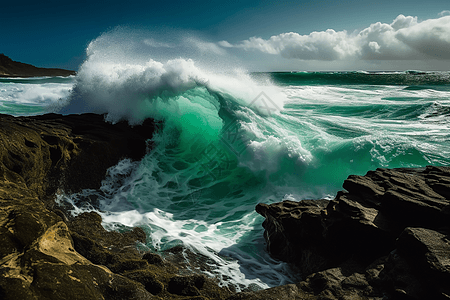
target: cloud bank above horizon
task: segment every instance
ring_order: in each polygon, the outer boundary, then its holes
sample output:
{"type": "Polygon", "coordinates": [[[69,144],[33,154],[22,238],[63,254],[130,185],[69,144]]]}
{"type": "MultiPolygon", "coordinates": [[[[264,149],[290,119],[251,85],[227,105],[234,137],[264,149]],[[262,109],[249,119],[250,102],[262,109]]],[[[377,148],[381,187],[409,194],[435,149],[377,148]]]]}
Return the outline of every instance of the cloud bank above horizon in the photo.
{"type": "Polygon", "coordinates": [[[258,52],[282,57],[288,59],[324,61],[335,61],[358,60],[364,61],[411,60],[450,60],[450,11],[445,10],[438,14],[438,18],[426,20],[419,22],[417,17],[400,15],[395,18],[391,24],[377,22],[372,24],[368,27],[358,31],[351,32],[329,29],[325,31],[314,31],[307,35],[302,35],[295,32],[288,32],[272,36],[268,39],[253,37],[235,44],[231,44],[227,41],[221,41],[217,44],[224,48],[232,48],[258,52]]]}

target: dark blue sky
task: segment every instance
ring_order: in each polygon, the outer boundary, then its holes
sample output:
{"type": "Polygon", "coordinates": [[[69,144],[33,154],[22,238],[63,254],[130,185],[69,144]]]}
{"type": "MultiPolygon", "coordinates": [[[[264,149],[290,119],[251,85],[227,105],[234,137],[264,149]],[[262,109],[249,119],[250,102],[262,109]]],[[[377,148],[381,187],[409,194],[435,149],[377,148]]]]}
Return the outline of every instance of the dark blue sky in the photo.
{"type": "MultiPolygon", "coordinates": [[[[10,1],[1,4],[0,17],[0,51],[13,59],[43,67],[59,67],[76,69],[83,60],[87,44],[104,32],[123,25],[134,28],[156,30],[167,28],[195,31],[207,41],[214,43],[226,41],[235,47],[234,52],[241,51],[243,60],[249,56],[272,57],[273,61],[267,64],[267,69],[273,69],[275,65],[290,64],[289,60],[294,59],[300,68],[302,61],[311,68],[317,60],[319,66],[323,60],[309,57],[305,60],[302,56],[291,57],[280,50],[264,53],[260,49],[244,46],[240,43],[253,37],[257,37],[267,40],[271,37],[290,32],[294,32],[300,35],[308,35],[314,31],[324,31],[328,29],[351,32],[362,30],[377,22],[390,24],[399,14],[416,17],[419,22],[447,15],[446,11],[450,9],[450,2],[446,0],[402,0],[398,1],[388,0],[375,1],[371,0],[313,1],[163,1],[106,1],[98,2],[94,0],[84,1],[10,1]]],[[[384,45],[371,43],[375,50],[384,45]]]]}

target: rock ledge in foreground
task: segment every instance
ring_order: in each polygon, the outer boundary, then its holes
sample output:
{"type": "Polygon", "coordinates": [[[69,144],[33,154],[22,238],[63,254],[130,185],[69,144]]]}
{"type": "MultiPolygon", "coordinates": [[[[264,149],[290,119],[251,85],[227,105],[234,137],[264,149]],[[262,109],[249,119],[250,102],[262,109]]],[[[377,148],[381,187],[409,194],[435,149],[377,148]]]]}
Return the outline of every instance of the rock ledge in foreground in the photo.
{"type": "Polygon", "coordinates": [[[268,250],[275,258],[293,263],[300,269],[305,279],[301,283],[271,289],[274,295],[289,294],[287,298],[266,298],[270,290],[247,294],[238,294],[232,299],[450,299],[450,167],[429,167],[422,169],[379,169],[369,172],[364,176],[349,176],[343,185],[346,191],[339,192],[334,200],[306,201],[295,202],[285,201],[269,205],[259,204],[255,210],[266,218],[263,224],[268,250]]]}

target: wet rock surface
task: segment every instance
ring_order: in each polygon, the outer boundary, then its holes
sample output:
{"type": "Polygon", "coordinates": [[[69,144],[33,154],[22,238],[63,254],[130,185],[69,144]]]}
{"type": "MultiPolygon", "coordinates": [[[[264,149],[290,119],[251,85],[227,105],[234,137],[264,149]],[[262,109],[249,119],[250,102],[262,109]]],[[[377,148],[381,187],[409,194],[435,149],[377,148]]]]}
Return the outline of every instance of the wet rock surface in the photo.
{"type": "Polygon", "coordinates": [[[285,201],[269,205],[259,204],[255,209],[266,218],[263,224],[268,251],[276,258],[293,263],[301,270],[304,280],[296,285],[290,285],[253,293],[235,295],[232,299],[449,299],[450,292],[450,167],[429,167],[421,169],[379,169],[369,172],[364,176],[349,176],[342,186],[347,190],[338,193],[334,200],[306,201],[295,202],[285,201]],[[281,294],[290,296],[275,298],[281,294]],[[274,296],[269,297],[269,290],[274,296]]]}
{"type": "Polygon", "coordinates": [[[220,288],[214,280],[192,272],[186,275],[189,270],[180,271],[180,267],[156,253],[139,251],[137,245],[146,241],[146,234],[141,228],[118,231],[105,231],[101,224],[101,217],[93,212],[72,217],[55,204],[55,195],[62,191],[67,193],[78,192],[86,188],[98,189],[108,168],[115,165],[123,158],[141,159],[151,145],[147,143],[157,128],[157,124],[149,120],[138,126],[131,127],[125,123],[111,124],[106,123],[103,116],[91,114],[63,116],[53,114],[32,117],[15,117],[0,114],[0,299],[226,299],[231,293],[226,289],[220,288]]]}

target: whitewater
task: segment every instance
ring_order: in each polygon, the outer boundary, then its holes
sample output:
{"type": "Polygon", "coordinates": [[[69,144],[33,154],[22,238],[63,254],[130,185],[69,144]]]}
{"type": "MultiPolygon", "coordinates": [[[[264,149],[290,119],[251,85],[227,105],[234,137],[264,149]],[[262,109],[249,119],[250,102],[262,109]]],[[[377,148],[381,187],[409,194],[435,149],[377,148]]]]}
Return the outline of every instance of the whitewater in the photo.
{"type": "Polygon", "coordinates": [[[285,199],[297,201],[304,199],[332,199],[349,174],[362,175],[377,168],[416,167],[450,165],[450,72],[401,71],[397,72],[296,72],[250,73],[238,68],[223,68],[194,56],[169,58],[161,56],[135,55],[139,47],[111,48],[111,35],[102,35],[88,46],[86,59],[76,76],[65,78],[0,78],[0,112],[15,115],[34,115],[48,112],[73,113],[93,112],[104,114],[107,122],[126,120],[134,126],[149,117],[161,122],[161,129],[149,143],[148,154],[140,161],[123,160],[109,170],[99,190],[86,190],[79,194],[58,194],[58,201],[73,204],[73,214],[96,210],[102,217],[104,226],[109,230],[127,230],[135,225],[143,228],[148,236],[147,242],[137,246],[144,251],[161,251],[179,245],[205,257],[208,268],[202,271],[219,279],[222,285],[238,290],[267,288],[296,281],[288,264],[272,259],[265,250],[262,224],[263,218],[254,211],[256,204],[278,202],[285,199]],[[85,202],[92,195],[100,200],[95,203],[85,202]]]}

